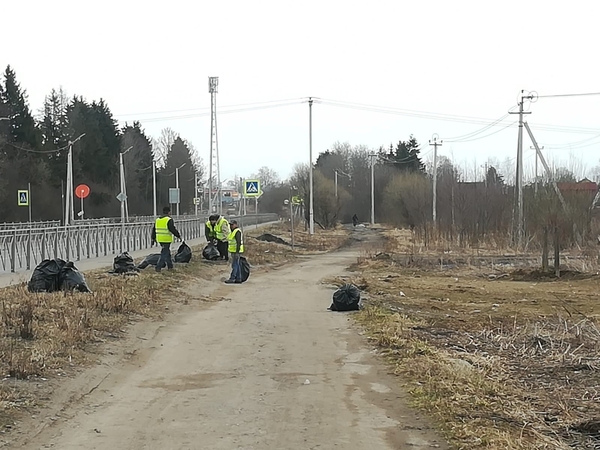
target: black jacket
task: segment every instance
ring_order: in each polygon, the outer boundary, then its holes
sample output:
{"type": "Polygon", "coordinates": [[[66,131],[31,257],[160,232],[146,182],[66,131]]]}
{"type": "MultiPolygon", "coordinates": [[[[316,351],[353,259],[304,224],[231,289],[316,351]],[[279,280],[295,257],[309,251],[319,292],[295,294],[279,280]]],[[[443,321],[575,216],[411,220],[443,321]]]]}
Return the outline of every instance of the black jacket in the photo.
{"type": "MultiPolygon", "coordinates": [[[[181,239],[181,236],[179,232],[175,227],[173,219],[172,218],[167,222],[168,229],[176,238],[181,239]]],[[[151,237],[151,242],[154,243],[156,242],[156,226],[154,225],[152,226],[151,237]]],[[[159,217],[164,219],[165,214],[159,217]]]]}

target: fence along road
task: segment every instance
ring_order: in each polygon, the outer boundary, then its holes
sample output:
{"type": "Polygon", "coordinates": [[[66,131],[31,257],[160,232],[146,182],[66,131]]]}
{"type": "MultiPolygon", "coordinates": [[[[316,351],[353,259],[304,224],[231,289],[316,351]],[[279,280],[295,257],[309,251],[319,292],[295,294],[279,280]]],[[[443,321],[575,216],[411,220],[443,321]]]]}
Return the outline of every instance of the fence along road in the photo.
{"type": "MultiPolygon", "coordinates": [[[[45,259],[59,258],[68,261],[78,261],[112,255],[126,251],[131,252],[150,248],[151,243],[150,235],[154,221],[141,221],[123,224],[107,223],[61,226],[18,228],[10,230],[0,230],[0,272],[15,272],[23,270],[30,270],[45,259]]],[[[195,217],[183,219],[174,219],[183,238],[188,241],[203,237],[206,217],[195,217]]],[[[278,220],[278,214],[260,214],[242,217],[246,223],[259,224],[278,220]]],[[[237,215],[229,218],[242,221],[237,215]]]]}

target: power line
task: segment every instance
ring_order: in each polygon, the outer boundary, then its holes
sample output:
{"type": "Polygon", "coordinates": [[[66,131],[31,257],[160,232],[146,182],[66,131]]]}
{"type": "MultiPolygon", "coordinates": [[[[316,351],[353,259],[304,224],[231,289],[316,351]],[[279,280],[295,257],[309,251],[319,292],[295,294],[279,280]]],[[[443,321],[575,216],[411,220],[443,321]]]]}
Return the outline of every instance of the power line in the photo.
{"type": "Polygon", "coordinates": [[[600,95],[600,92],[594,92],[592,93],[584,93],[564,94],[544,95],[538,95],[538,98],[550,98],[565,97],[569,97],[590,96],[596,96],[600,95]]]}
{"type": "MultiPolygon", "coordinates": [[[[468,116],[463,116],[440,113],[436,113],[423,111],[409,110],[371,105],[362,104],[323,99],[319,103],[326,105],[356,110],[397,115],[452,122],[479,124],[489,126],[507,126],[506,122],[468,116]]],[[[536,128],[540,130],[556,132],[579,134],[598,134],[600,129],[564,126],[548,124],[537,124],[536,128]]]]}
{"type": "MultiPolygon", "coordinates": [[[[168,114],[181,112],[204,111],[210,111],[209,106],[204,108],[193,108],[189,109],[169,110],[149,112],[132,113],[122,114],[116,114],[115,117],[142,116],[140,115],[168,114]]],[[[301,97],[299,98],[295,98],[269,101],[248,103],[231,105],[221,106],[220,109],[235,108],[250,106],[267,105],[265,104],[282,103],[297,102],[301,100],[305,100],[305,98],[301,97]]]]}
{"type": "MultiPolygon", "coordinates": [[[[219,111],[219,115],[224,114],[253,111],[281,107],[296,105],[303,103],[303,102],[296,101],[286,103],[271,105],[266,105],[253,107],[233,109],[231,110],[219,111]]],[[[145,123],[150,122],[155,122],[171,120],[177,120],[211,116],[210,110],[209,112],[192,114],[171,116],[157,117],[145,119],[142,119],[139,121],[145,123]]]]}

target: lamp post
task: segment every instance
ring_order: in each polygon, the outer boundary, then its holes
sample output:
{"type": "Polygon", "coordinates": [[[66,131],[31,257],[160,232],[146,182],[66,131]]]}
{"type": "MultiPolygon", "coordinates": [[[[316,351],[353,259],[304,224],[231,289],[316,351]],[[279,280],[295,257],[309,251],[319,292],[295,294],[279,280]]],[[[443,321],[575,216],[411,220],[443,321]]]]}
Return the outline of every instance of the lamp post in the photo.
{"type": "Polygon", "coordinates": [[[122,152],[121,151],[119,156],[120,164],[120,181],[121,203],[121,219],[122,225],[123,227],[126,220],[128,218],[128,208],[127,201],[126,186],[124,168],[124,155],[134,147],[131,146],[122,152]]]}
{"type": "Polygon", "coordinates": [[[67,159],[67,179],[65,209],[65,218],[64,225],[68,226],[70,222],[74,221],[74,210],[73,193],[74,189],[73,184],[73,169],[72,158],[73,144],[75,143],[85,136],[86,133],[82,134],[73,141],[68,141],[69,149],[67,159]]]}
{"type": "Polygon", "coordinates": [[[181,215],[180,214],[180,207],[181,197],[179,187],[179,170],[184,167],[187,163],[183,163],[182,165],[177,168],[175,172],[176,176],[176,188],[178,193],[177,212],[177,216],[181,215]]]}

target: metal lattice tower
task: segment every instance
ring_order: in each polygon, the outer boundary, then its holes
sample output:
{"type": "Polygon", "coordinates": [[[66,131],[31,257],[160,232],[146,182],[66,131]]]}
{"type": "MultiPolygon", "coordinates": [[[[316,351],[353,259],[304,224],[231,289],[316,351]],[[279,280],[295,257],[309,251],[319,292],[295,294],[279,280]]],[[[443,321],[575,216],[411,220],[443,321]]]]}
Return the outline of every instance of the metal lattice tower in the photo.
{"type": "Polygon", "coordinates": [[[209,92],[211,95],[211,138],[210,155],[208,187],[209,193],[209,211],[211,214],[215,211],[221,213],[221,186],[219,160],[218,146],[217,129],[216,96],[218,89],[218,77],[209,77],[209,92]]]}

